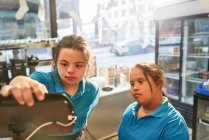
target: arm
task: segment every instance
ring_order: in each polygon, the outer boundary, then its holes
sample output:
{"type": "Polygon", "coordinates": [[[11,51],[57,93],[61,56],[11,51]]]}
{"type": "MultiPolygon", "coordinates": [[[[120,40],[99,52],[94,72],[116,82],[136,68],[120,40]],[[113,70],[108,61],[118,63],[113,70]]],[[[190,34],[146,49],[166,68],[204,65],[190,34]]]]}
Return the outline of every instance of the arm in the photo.
{"type": "Polygon", "coordinates": [[[37,81],[34,80],[26,76],[18,76],[11,80],[12,81],[8,84],[10,85],[4,85],[6,86],[2,87],[1,92],[2,96],[6,97],[10,94],[12,94],[19,104],[23,105],[26,104],[29,106],[32,106],[34,103],[33,97],[32,93],[33,95],[34,93],[38,100],[43,100],[45,96],[43,95],[48,92],[45,86],[37,81]]]}
{"type": "Polygon", "coordinates": [[[178,121],[171,123],[166,126],[164,136],[164,140],[189,140],[189,136],[188,129],[186,125],[183,121],[180,120],[178,123],[178,121]]]}

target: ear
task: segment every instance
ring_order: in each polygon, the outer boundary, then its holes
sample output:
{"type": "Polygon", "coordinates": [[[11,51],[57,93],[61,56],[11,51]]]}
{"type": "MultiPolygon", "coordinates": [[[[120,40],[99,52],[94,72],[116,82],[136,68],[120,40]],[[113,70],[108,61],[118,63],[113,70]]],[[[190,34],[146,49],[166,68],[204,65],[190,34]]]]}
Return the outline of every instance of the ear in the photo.
{"type": "Polygon", "coordinates": [[[84,77],[91,77],[90,74],[91,76],[90,71],[91,71],[89,67],[89,63],[86,67],[86,71],[85,72],[84,77]]]}
{"type": "Polygon", "coordinates": [[[53,60],[52,64],[52,68],[55,69],[57,66],[53,60]]]}

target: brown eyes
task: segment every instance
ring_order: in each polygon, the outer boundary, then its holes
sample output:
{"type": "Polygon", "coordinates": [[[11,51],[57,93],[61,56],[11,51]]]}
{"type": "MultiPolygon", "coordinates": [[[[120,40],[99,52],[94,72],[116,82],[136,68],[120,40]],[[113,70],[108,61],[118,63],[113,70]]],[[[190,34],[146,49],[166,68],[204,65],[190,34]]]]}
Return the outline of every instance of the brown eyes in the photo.
{"type": "Polygon", "coordinates": [[[69,66],[65,63],[61,63],[62,66],[66,67],[69,66]]]}
{"type": "Polygon", "coordinates": [[[76,68],[80,68],[84,66],[79,64],[74,66],[78,67],[76,68]]]}
{"type": "MultiPolygon", "coordinates": [[[[139,79],[135,82],[137,82],[138,85],[143,85],[146,80],[144,79],[139,79]]],[[[134,82],[130,82],[130,86],[133,87],[135,86],[133,85],[137,84],[134,82]]]]}
{"type": "MultiPolygon", "coordinates": [[[[77,64],[73,67],[77,68],[81,68],[85,65],[79,64],[77,64]]],[[[66,63],[61,63],[59,64],[65,67],[68,67],[70,65],[66,63]]]]}
{"type": "Polygon", "coordinates": [[[139,80],[137,82],[140,84],[142,84],[146,81],[144,80],[139,80]]]}

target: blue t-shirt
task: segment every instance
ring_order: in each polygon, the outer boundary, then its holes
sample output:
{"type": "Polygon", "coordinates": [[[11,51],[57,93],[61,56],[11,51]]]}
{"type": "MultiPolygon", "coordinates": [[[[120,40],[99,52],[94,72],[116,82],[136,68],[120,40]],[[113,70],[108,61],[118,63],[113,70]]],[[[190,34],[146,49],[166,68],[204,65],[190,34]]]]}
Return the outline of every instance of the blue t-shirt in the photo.
{"type": "Polygon", "coordinates": [[[45,85],[48,91],[49,92],[53,92],[66,93],[66,94],[73,105],[76,113],[77,119],[74,127],[72,132],[71,133],[63,134],[66,135],[72,135],[77,133],[81,131],[85,125],[90,114],[93,109],[97,104],[99,99],[99,88],[97,84],[91,81],[83,79],[80,83],[79,88],[75,96],[71,97],[69,93],[68,95],[61,83],[61,81],[58,73],[57,70],[54,71],[46,73],[42,72],[35,72],[30,75],[30,78],[36,80],[45,85]]]}
{"type": "Polygon", "coordinates": [[[181,114],[169,103],[168,104],[168,100],[165,96],[165,99],[163,103],[151,114],[138,119],[137,119],[136,115],[139,108],[139,103],[135,102],[128,106],[123,115],[122,118],[118,131],[118,136],[119,140],[189,140],[189,135],[187,126],[185,121],[181,114]]]}

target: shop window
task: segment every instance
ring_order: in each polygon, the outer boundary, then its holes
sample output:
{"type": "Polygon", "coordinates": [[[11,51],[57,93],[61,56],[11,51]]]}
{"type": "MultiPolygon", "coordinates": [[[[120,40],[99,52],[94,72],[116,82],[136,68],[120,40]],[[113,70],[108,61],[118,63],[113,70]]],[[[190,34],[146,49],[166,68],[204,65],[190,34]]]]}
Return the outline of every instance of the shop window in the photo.
{"type": "MultiPolygon", "coordinates": [[[[92,51],[96,58],[96,65],[98,70],[101,67],[111,67],[117,65],[119,67],[123,65],[127,66],[131,66],[136,63],[143,60],[154,61],[155,55],[153,42],[146,46],[143,44],[147,37],[153,37],[154,28],[147,28],[143,25],[148,22],[153,22],[151,21],[145,21],[154,18],[143,18],[144,11],[142,10],[147,8],[139,7],[136,5],[141,5],[145,6],[142,1],[135,1],[131,7],[137,7],[131,10],[129,6],[125,9],[125,7],[114,0],[115,5],[111,6],[109,2],[98,0],[92,0],[91,3],[85,0],[55,0],[55,7],[51,7],[52,8],[56,8],[56,13],[57,37],[60,38],[66,35],[74,33],[82,34],[88,41],[92,47],[92,51]],[[137,42],[138,46],[129,45],[132,43],[130,42],[137,42]],[[131,12],[132,14],[128,14],[127,12],[131,12]]],[[[40,41],[51,37],[51,29],[50,8],[49,0],[26,0],[28,9],[27,8],[24,14],[20,15],[17,19],[17,13],[20,7],[19,4],[19,0],[12,0],[11,3],[1,1],[0,16],[0,39],[5,43],[11,42],[13,43],[17,41],[22,42],[30,40],[40,41]]],[[[41,60],[48,60],[52,58],[51,48],[32,48],[27,50],[29,55],[40,51],[39,56],[41,60]],[[47,55],[43,54],[47,51],[47,55]]],[[[126,1],[122,1],[123,4],[126,1]]]]}

